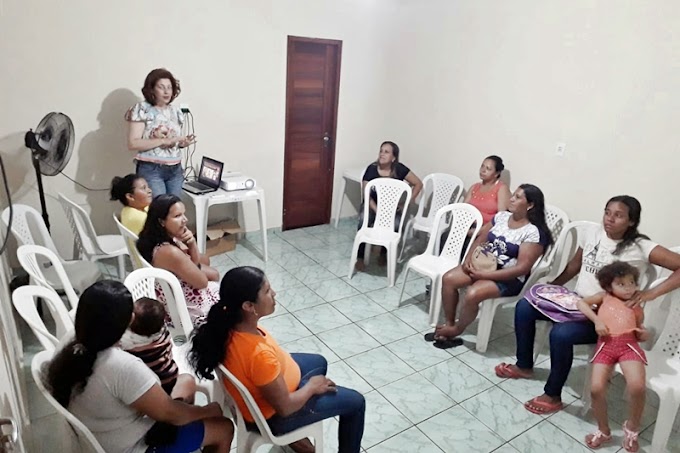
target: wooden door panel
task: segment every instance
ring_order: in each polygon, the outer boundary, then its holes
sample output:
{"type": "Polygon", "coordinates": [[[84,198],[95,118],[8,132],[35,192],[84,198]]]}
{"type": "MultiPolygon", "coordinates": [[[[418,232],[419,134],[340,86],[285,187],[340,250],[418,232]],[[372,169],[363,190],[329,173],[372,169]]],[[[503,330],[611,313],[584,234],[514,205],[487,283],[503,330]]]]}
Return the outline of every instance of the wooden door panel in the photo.
{"type": "Polygon", "coordinates": [[[341,47],[341,41],[336,41],[289,37],[288,46],[288,58],[284,184],[284,209],[283,228],[287,229],[330,222],[331,193],[334,164],[334,154],[341,47]],[[328,140],[324,142],[324,136],[328,136],[328,140]]]}

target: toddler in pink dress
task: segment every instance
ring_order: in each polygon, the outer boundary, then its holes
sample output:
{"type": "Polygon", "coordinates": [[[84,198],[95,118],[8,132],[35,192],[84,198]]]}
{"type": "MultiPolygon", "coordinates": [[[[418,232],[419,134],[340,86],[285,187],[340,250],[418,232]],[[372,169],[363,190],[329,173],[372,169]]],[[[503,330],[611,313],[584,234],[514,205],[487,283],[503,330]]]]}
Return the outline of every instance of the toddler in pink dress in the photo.
{"type": "Polygon", "coordinates": [[[622,369],[630,398],[629,419],[623,423],[624,436],[623,447],[627,452],[637,452],[639,448],[638,439],[641,417],[645,402],[646,387],[645,380],[646,355],[637,342],[646,340],[648,333],[642,326],[643,312],[640,306],[633,306],[631,300],[638,291],[639,270],[627,263],[619,261],[603,267],[597,275],[600,286],[606,291],[579,301],[578,307],[595,325],[595,329],[599,337],[595,352],[591,361],[593,363],[591,389],[592,407],[599,428],[593,433],[586,436],[585,441],[590,448],[595,449],[612,440],[611,432],[608,424],[606,392],[614,366],[618,363],[622,369]],[[593,311],[594,306],[598,307],[597,312],[593,311]]]}

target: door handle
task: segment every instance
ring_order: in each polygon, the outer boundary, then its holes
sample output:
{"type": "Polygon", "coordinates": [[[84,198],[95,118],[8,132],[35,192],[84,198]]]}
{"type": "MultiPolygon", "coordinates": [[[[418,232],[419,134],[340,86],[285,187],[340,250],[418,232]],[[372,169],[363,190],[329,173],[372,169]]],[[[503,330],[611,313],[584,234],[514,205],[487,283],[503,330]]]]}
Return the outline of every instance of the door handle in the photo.
{"type": "Polygon", "coordinates": [[[323,146],[327,149],[330,145],[331,140],[329,135],[328,132],[325,132],[323,138],[323,146]]]}

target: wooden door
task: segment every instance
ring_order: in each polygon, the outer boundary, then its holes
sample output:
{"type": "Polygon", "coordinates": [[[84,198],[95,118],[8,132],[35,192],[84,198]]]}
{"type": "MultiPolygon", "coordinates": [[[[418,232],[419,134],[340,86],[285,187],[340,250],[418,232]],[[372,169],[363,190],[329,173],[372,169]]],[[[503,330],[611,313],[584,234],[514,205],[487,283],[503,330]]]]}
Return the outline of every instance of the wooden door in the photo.
{"type": "Polygon", "coordinates": [[[283,230],[330,223],[333,182],[336,126],[342,41],[304,38],[288,36],[286,117],[283,207],[283,230]]]}

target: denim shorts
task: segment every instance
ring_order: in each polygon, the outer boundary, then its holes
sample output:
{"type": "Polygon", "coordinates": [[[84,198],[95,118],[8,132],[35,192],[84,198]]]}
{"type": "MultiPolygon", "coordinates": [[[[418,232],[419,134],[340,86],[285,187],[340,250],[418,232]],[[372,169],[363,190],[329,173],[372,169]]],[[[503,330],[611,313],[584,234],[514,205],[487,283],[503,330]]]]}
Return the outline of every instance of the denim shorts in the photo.
{"type": "Polygon", "coordinates": [[[203,421],[199,420],[183,426],[178,427],[177,437],[174,443],[158,447],[149,447],[146,451],[146,453],[182,453],[193,452],[199,450],[203,442],[205,433],[205,427],[203,421]]]}
{"type": "Polygon", "coordinates": [[[495,283],[498,288],[500,293],[500,297],[505,297],[514,296],[518,295],[523,288],[524,283],[518,279],[514,279],[506,281],[496,281],[495,283]]]}

